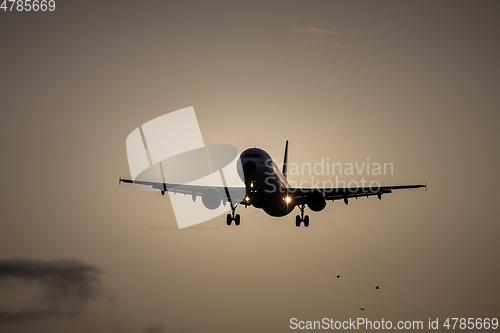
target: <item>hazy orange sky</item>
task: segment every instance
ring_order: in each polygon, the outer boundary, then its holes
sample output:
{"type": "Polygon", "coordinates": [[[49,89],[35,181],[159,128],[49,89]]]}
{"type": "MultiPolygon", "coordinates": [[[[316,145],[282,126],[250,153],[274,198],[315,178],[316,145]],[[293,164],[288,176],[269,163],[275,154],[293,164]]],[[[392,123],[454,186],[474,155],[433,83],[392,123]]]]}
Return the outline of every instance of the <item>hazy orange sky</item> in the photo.
{"type": "MultiPolygon", "coordinates": [[[[0,332],[288,332],[290,317],[305,320],[368,318],[372,320],[423,320],[452,317],[477,318],[500,318],[499,172],[500,2],[490,1],[56,1],[55,12],[0,12],[0,48],[1,172],[3,180],[0,202],[0,332]],[[311,214],[310,228],[295,228],[297,210],[284,218],[273,218],[254,208],[238,208],[243,223],[239,228],[226,226],[224,216],[185,230],[178,230],[168,197],[118,184],[118,177],[130,177],[124,140],[133,129],[154,118],[188,106],[194,106],[205,143],[234,144],[240,151],[255,146],[265,149],[281,164],[285,140],[289,140],[289,160],[295,163],[317,163],[323,158],[340,163],[386,162],[394,164],[394,174],[376,178],[384,185],[429,183],[428,190],[397,191],[383,197],[329,203],[324,211],[311,214]]],[[[289,176],[295,182],[310,179],[308,174],[289,176]]]]}

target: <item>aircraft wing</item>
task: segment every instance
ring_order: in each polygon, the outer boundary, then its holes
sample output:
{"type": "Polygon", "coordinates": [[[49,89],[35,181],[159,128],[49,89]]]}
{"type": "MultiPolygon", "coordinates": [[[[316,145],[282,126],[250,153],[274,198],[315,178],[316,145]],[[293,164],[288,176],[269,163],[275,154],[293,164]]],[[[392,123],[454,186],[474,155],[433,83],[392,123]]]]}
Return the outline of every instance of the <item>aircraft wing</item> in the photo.
{"type": "Polygon", "coordinates": [[[326,200],[343,200],[347,204],[349,198],[367,197],[377,195],[380,199],[383,194],[390,193],[394,190],[403,189],[407,189],[427,187],[427,184],[423,185],[408,185],[390,186],[386,186],[375,188],[366,187],[364,188],[288,188],[288,195],[292,198],[293,202],[300,203],[305,203],[307,194],[313,192],[323,192],[326,200]]]}
{"type": "Polygon", "coordinates": [[[127,179],[120,178],[118,183],[130,183],[136,185],[150,186],[152,188],[160,191],[163,196],[165,192],[179,193],[181,194],[190,195],[194,197],[201,197],[204,191],[209,188],[214,188],[218,190],[222,197],[223,203],[225,206],[225,201],[231,202],[231,198],[230,193],[243,193],[243,197],[246,191],[245,187],[226,187],[193,185],[189,185],[166,183],[144,181],[127,179]]]}

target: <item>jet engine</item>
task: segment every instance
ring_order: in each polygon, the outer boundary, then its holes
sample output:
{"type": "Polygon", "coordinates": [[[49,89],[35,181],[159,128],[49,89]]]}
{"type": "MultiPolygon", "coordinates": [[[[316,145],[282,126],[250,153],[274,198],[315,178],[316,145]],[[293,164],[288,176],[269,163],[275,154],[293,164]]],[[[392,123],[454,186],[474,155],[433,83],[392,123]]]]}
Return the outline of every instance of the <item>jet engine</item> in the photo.
{"type": "Polygon", "coordinates": [[[221,196],[219,192],[216,188],[212,187],[208,187],[210,188],[205,189],[202,194],[202,202],[204,206],[208,209],[213,210],[218,209],[221,203],[221,196]]]}
{"type": "Polygon", "coordinates": [[[326,203],[327,203],[323,192],[316,190],[311,192],[306,195],[306,201],[307,205],[312,211],[316,211],[317,212],[322,210],[326,207],[326,203]]]}

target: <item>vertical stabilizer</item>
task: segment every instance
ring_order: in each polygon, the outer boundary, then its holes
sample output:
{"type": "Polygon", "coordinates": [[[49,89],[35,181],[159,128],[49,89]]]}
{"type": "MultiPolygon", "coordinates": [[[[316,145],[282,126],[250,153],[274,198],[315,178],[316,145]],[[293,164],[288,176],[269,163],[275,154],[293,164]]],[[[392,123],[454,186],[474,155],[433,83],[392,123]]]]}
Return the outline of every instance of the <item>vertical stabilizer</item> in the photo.
{"type": "Polygon", "coordinates": [[[284,160],[282,173],[286,180],[287,176],[287,170],[288,152],[288,139],[286,142],[284,157],[284,160]]]}

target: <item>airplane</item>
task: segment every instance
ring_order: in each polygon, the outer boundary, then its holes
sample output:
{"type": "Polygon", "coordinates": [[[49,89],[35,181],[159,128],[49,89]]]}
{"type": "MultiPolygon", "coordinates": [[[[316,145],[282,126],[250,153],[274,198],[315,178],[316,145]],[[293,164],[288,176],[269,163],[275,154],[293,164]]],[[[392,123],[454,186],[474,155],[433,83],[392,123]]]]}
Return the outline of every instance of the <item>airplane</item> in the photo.
{"type": "Polygon", "coordinates": [[[235,188],[174,184],[153,182],[120,178],[119,183],[129,183],[140,185],[150,186],[154,189],[160,190],[162,195],[169,192],[192,195],[193,201],[199,196],[207,209],[217,209],[222,203],[230,202],[231,213],[226,216],[226,223],[229,227],[234,220],[236,226],[240,225],[241,220],[240,215],[236,213],[236,209],[239,205],[250,206],[261,209],[270,216],[281,217],[288,215],[298,206],[301,215],[296,215],[295,223],[296,227],[309,227],[310,223],[309,216],[304,214],[306,205],[311,211],[318,212],[326,208],[327,201],[343,200],[347,206],[349,198],[376,196],[381,199],[382,195],[390,193],[394,190],[418,188],[427,188],[427,184],[388,186],[373,188],[369,187],[343,188],[292,188],[287,180],[288,148],[288,141],[286,141],[283,167],[281,171],[271,157],[265,150],[258,148],[249,148],[241,153],[240,158],[242,168],[240,177],[244,182],[245,188],[236,188],[244,194],[244,199],[240,202],[232,201],[229,192],[235,188]]]}

